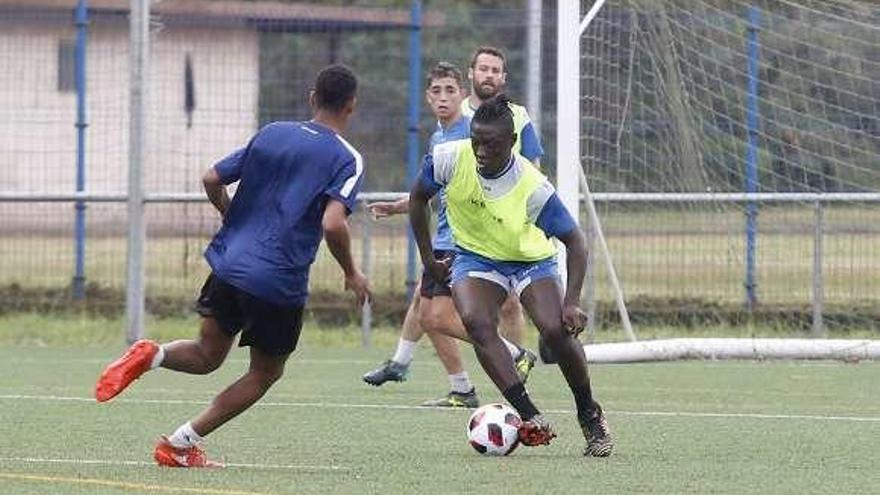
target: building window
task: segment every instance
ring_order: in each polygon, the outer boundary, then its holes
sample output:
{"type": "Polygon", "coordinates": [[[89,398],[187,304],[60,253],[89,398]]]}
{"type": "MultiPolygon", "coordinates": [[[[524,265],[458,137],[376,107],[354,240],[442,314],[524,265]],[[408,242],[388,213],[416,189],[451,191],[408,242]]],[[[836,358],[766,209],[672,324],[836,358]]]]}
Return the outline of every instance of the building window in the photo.
{"type": "Polygon", "coordinates": [[[58,47],[58,92],[74,92],[76,89],[75,72],[75,50],[76,46],[74,41],[68,40],[60,40],[58,47]]]}

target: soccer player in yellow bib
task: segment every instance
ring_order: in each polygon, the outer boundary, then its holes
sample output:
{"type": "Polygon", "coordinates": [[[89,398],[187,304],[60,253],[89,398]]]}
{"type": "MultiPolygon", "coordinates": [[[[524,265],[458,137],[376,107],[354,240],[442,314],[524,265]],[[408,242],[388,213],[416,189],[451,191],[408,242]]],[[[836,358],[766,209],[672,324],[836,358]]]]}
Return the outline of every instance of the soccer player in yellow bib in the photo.
{"type": "Polygon", "coordinates": [[[516,293],[554,355],[574,397],[578,420],[587,442],[585,455],[604,457],[612,454],[613,442],[602,408],[593,398],[584,351],[576,336],[585,327],[586,317],[578,303],[586,268],[585,236],[563,205],[548,180],[529,161],[510,151],[517,138],[507,96],[500,94],[488,100],[476,111],[472,120],[470,140],[453,141],[436,146],[431,155],[426,156],[422,174],[410,193],[410,219],[424,267],[435,280],[446,280],[451,273],[453,299],[481,365],[507,400],[521,415],[520,441],[529,446],[548,444],[555,435],[554,429],[535,406],[516,372],[513,360],[497,333],[499,309],[511,292],[516,293]],[[448,258],[438,259],[433,255],[429,227],[429,200],[440,189],[445,190],[448,220],[456,245],[456,255],[451,263],[448,258]],[[567,248],[567,283],[563,294],[555,260],[556,248],[550,237],[558,238],[567,248]]]}
{"type": "MultiPolygon", "coordinates": [[[[461,114],[471,119],[475,112],[483,102],[504,91],[507,79],[506,58],[502,50],[493,46],[480,46],[472,54],[468,70],[468,78],[471,84],[470,94],[461,103],[461,114]]],[[[513,116],[514,129],[518,137],[512,150],[538,166],[544,153],[539,135],[532,123],[526,108],[510,101],[509,106],[513,116]]],[[[510,297],[501,308],[501,318],[504,335],[514,342],[522,344],[526,326],[521,306],[515,297],[510,297]]],[[[554,362],[542,342],[541,347],[541,355],[543,362],[554,362]]]]}

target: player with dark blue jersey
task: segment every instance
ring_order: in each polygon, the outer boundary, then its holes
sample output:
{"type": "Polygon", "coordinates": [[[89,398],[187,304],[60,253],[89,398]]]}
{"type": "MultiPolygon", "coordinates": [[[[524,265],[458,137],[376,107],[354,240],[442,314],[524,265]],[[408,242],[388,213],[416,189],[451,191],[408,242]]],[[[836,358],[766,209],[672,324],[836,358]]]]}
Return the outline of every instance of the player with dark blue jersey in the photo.
{"type": "Polygon", "coordinates": [[[225,185],[241,182],[224,220],[223,225],[206,250],[205,256],[216,278],[267,301],[281,305],[301,305],[306,301],[309,271],[322,236],[321,224],[327,200],[338,201],[348,212],[353,208],[363,175],[363,162],[360,154],[329,126],[313,122],[273,122],[259,131],[246,148],[236,151],[216,164],[214,169],[219,183],[225,185]]]}
{"type": "Polygon", "coordinates": [[[159,465],[174,467],[205,467],[218,465],[207,458],[199,443],[207,435],[257,402],[282,375],[286,361],[297,345],[302,325],[303,309],[307,299],[309,271],[322,237],[344,272],[346,288],[352,290],[361,304],[370,296],[368,281],[353,262],[347,220],[363,180],[363,160],[358,152],[340,134],[348,125],[355,108],[357,81],[350,69],[335,64],[320,71],[309,99],[315,113],[312,121],[271,123],[260,130],[245,147],[228,155],[205,173],[203,183],[209,200],[223,216],[223,223],[204,254],[213,271],[204,284],[196,307],[202,318],[199,336],[194,340],[181,340],[161,345],[149,340],[138,341],[121,357],[106,367],[96,385],[96,399],[101,402],[111,399],[148,370],[160,367],[192,374],[207,374],[217,369],[225,359],[237,335],[241,333],[239,345],[251,347],[249,371],[219,394],[196,418],[180,426],[170,437],[162,437],[154,449],[154,458],[159,465]],[[238,183],[234,197],[230,200],[225,186],[238,183]]]}

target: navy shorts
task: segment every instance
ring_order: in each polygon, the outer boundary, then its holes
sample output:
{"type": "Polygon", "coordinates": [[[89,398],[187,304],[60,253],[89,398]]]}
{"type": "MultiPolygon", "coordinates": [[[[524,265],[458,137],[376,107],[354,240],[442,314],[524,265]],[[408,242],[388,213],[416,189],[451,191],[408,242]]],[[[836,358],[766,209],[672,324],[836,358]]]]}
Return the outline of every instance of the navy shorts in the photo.
{"type": "MultiPolygon", "coordinates": [[[[438,282],[423,269],[420,285],[420,296],[429,299],[442,296],[451,297],[451,280],[447,280],[442,283],[438,282]]],[[[449,257],[454,259],[456,252],[449,250],[433,250],[434,259],[441,259],[449,257]]]]}
{"type": "Polygon", "coordinates": [[[234,336],[241,332],[239,347],[252,346],[270,355],[279,356],[290,354],[296,348],[301,331],[304,305],[284,306],[275,305],[248,293],[221,280],[212,273],[205,282],[194,308],[203,317],[215,319],[222,330],[230,336],[234,336]]]}

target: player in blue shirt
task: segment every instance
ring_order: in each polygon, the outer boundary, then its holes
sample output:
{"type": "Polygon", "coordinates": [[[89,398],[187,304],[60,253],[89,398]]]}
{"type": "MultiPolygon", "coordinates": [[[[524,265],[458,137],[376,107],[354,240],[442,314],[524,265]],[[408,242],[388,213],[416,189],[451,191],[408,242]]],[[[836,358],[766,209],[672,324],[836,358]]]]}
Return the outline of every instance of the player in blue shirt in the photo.
{"type": "Polygon", "coordinates": [[[203,181],[207,196],[223,217],[223,223],[204,254],[213,271],[203,286],[196,308],[202,317],[200,333],[196,340],[181,340],[162,345],[148,340],[137,341],[123,356],[106,367],[96,386],[96,399],[100,402],[112,399],[146,371],[160,367],[192,374],[210,374],[222,364],[239,332],[239,346],[250,346],[250,370],[218,395],[203,412],[157,443],[153,456],[158,464],[173,467],[214,467],[199,445],[202,438],[257,402],[283,373],[285,362],[298,343],[307,294],[309,271],[322,236],[344,272],[346,288],[354,291],[360,304],[370,297],[368,281],[353,262],[347,220],[363,180],[363,162],[360,154],[339,135],[350,122],[356,103],[357,79],[350,69],[334,64],[319,72],[310,99],[315,118],[306,122],[276,122],[263,127],[246,146],[223,159],[205,173],[203,181]],[[226,186],[238,182],[238,187],[231,201],[226,186]]]}
{"type": "MultiPolygon", "coordinates": [[[[447,373],[451,389],[449,393],[440,399],[424,402],[423,406],[440,407],[478,407],[479,403],[475,389],[463,364],[457,342],[450,335],[459,338],[468,338],[465,330],[451,300],[451,291],[446,283],[438,283],[423,274],[418,291],[414,296],[406,315],[396,351],[392,357],[362,377],[365,382],[378,387],[387,381],[403,381],[407,378],[410,363],[419,340],[427,332],[447,373]]],[[[428,154],[437,144],[467,138],[470,134],[470,119],[461,115],[461,103],[464,97],[461,85],[461,72],[453,65],[446,62],[440,62],[429,72],[426,99],[438,121],[436,129],[429,141],[428,154]]],[[[444,196],[439,194],[438,219],[433,248],[438,257],[453,256],[455,246],[446,218],[444,196]]],[[[404,213],[408,210],[408,197],[394,202],[376,202],[367,206],[376,217],[381,217],[404,213]]],[[[525,378],[536,360],[536,355],[504,340],[525,378]]]]}

